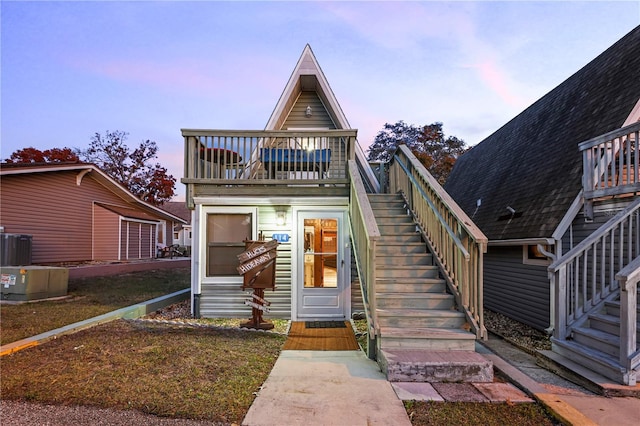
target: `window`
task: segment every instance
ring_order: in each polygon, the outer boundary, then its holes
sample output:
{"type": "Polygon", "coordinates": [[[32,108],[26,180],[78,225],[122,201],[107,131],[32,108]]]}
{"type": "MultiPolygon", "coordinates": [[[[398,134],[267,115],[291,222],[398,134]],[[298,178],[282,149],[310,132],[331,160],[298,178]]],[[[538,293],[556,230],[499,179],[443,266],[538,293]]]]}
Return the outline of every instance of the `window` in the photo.
{"type": "Polygon", "coordinates": [[[239,264],[236,256],[245,250],[245,245],[244,241],[251,239],[253,226],[251,213],[211,213],[207,215],[206,226],[206,240],[207,244],[206,263],[206,276],[239,276],[236,268],[239,264]]]}
{"type": "Polygon", "coordinates": [[[548,265],[551,263],[551,259],[544,253],[548,253],[552,249],[547,245],[531,244],[533,245],[523,245],[523,264],[536,265],[548,265]]]}

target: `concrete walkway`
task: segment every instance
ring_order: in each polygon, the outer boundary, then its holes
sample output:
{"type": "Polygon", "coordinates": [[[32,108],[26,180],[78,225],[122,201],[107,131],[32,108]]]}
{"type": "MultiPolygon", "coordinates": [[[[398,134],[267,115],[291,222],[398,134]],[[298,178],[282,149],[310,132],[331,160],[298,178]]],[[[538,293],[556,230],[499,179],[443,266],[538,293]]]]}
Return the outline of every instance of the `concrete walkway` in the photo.
{"type": "Polygon", "coordinates": [[[490,383],[388,383],[376,363],[370,360],[360,351],[283,351],[242,423],[247,426],[290,425],[411,425],[401,400],[413,400],[451,402],[480,402],[539,403],[546,407],[556,418],[569,425],[636,425],[640,416],[640,399],[628,397],[611,398],[597,395],[582,387],[568,381],[537,365],[535,357],[499,339],[477,344],[477,352],[492,362],[500,379],[490,383]]]}
{"type": "Polygon", "coordinates": [[[320,425],[411,425],[410,421],[402,403],[374,361],[367,359],[363,352],[359,351],[282,351],[273,369],[251,407],[242,424],[247,426],[286,425],[303,425],[307,426],[320,425]]]}

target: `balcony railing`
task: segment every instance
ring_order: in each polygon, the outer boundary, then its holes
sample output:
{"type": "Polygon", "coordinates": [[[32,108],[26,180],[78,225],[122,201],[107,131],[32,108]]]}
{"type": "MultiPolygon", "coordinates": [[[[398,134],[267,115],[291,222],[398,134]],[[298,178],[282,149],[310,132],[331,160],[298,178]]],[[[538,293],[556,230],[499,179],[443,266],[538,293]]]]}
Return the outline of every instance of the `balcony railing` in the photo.
{"type": "Polygon", "coordinates": [[[182,182],[187,184],[234,185],[348,185],[347,161],[354,159],[357,130],[329,130],[261,131],[223,130],[204,130],[182,129],[185,145],[185,174],[182,182]]]}
{"type": "Polygon", "coordinates": [[[640,121],[633,124],[597,137],[579,144],[579,148],[583,155],[583,183],[585,200],[608,196],[626,194],[640,191],[639,147],[640,121]]]}

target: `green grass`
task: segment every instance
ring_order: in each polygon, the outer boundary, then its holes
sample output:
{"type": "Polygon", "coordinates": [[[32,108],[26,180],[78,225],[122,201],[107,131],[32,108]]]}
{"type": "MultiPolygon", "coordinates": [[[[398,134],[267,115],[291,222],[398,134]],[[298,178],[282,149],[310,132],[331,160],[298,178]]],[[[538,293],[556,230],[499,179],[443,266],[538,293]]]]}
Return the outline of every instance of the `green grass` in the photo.
{"type": "Polygon", "coordinates": [[[0,340],[1,345],[9,343],[115,310],[190,287],[190,277],[188,267],[179,269],[138,272],[116,276],[69,280],[67,300],[49,301],[12,305],[4,304],[0,306],[0,317],[1,321],[0,340]]]}
{"type": "Polygon", "coordinates": [[[77,404],[122,409],[133,409],[160,416],[209,420],[228,423],[240,423],[275,362],[286,337],[275,333],[258,333],[232,329],[189,327],[179,327],[162,324],[119,320],[59,338],[48,343],[2,357],[2,399],[23,400],[51,404],[77,404]]]}
{"type": "MultiPolygon", "coordinates": [[[[160,416],[214,421],[228,424],[241,422],[276,361],[286,337],[280,334],[245,331],[238,329],[241,319],[201,319],[196,322],[217,326],[208,327],[120,320],[69,335],[2,357],[2,377],[0,389],[3,399],[31,401],[49,404],[74,404],[120,409],[132,409],[160,416]]],[[[69,289],[71,298],[65,301],[2,306],[2,343],[26,337],[189,287],[188,269],[170,271],[153,271],[110,277],[70,281],[69,289]]],[[[409,401],[404,404],[413,425],[499,425],[508,424],[544,426],[558,424],[537,404],[442,403],[409,401]]],[[[275,331],[284,333],[289,321],[274,319],[275,331]]],[[[366,332],[366,321],[354,321],[356,332],[366,332]]],[[[366,334],[360,340],[366,349],[366,334]]]]}

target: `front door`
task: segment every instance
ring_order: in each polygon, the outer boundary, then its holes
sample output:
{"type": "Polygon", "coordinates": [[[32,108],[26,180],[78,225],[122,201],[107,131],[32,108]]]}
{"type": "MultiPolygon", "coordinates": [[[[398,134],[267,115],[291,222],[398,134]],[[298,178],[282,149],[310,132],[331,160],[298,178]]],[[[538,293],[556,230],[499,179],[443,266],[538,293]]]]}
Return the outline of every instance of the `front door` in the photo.
{"type": "Polygon", "coordinates": [[[298,235],[296,247],[297,271],[296,275],[297,311],[295,316],[299,319],[344,319],[348,314],[350,299],[348,295],[344,260],[345,250],[343,223],[344,223],[344,211],[336,212],[300,212],[298,216],[298,235]]]}

